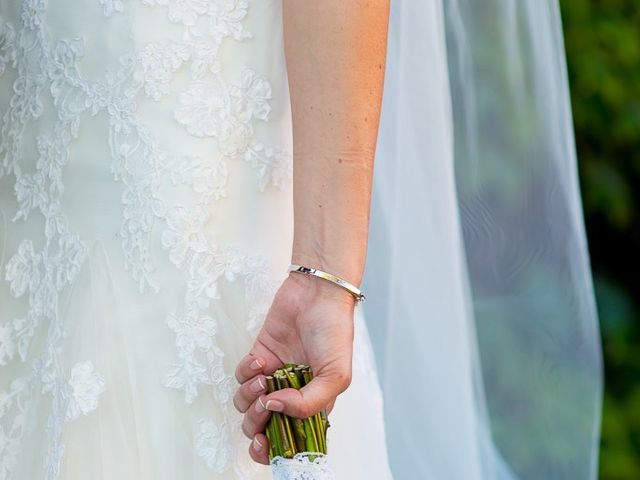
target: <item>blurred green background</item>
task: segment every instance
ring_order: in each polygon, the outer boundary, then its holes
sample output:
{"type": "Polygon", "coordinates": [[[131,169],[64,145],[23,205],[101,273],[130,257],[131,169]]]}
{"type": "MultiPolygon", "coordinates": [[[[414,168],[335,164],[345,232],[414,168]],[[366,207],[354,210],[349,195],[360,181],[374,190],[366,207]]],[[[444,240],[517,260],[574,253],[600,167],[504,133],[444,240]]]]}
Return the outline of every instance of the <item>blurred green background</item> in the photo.
{"type": "Polygon", "coordinates": [[[563,18],[583,199],[603,340],[606,379],[600,464],[600,477],[605,480],[640,479],[640,283],[637,279],[640,262],[640,218],[638,211],[640,196],[640,63],[640,0],[560,0],[563,18]]]}

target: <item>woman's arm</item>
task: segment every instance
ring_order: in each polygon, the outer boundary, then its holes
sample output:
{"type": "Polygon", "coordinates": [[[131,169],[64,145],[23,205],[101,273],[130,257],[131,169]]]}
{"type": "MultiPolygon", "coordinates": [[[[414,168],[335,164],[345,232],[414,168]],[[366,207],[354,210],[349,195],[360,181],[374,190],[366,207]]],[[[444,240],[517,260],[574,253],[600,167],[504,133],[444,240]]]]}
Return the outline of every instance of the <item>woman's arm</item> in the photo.
{"type": "MultiPolygon", "coordinates": [[[[285,47],[293,117],[294,159],[294,239],[292,262],[328,271],[359,286],[362,278],[366,254],[374,154],[379,120],[385,63],[389,0],[284,0],[285,47]]],[[[262,327],[250,352],[237,364],[236,377],[240,386],[234,397],[235,407],[244,414],[242,432],[254,440],[249,450],[253,460],[268,464],[268,447],[264,429],[271,411],[281,411],[297,417],[307,417],[325,408],[330,411],[336,397],[350,385],[353,339],[354,297],[344,289],[323,279],[291,272],[277,292],[262,327]],[[287,362],[304,363],[313,367],[314,379],[300,390],[286,389],[266,395],[265,377],[287,362]]]]}
{"type": "Polygon", "coordinates": [[[389,0],[284,0],[285,48],[293,118],[294,160],[294,237],[292,261],[331,272],[357,285],[361,283],[366,256],[373,163],[379,120],[384,73],[389,0]]]}

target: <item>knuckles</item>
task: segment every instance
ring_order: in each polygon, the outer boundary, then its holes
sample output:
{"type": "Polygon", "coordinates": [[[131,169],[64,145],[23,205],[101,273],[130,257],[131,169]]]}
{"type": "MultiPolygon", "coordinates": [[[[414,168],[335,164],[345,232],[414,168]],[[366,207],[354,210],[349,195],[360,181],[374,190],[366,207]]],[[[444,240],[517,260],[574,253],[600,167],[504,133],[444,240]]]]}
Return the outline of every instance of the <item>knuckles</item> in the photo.
{"type": "Polygon", "coordinates": [[[249,422],[247,416],[245,416],[245,418],[241,425],[241,429],[245,436],[250,439],[254,439],[253,438],[257,432],[253,423],[254,422],[249,422]]]}
{"type": "Polygon", "coordinates": [[[248,408],[241,408],[239,405],[239,393],[236,393],[233,398],[233,404],[236,409],[237,410],[241,413],[245,413],[247,409],[248,408]]]}
{"type": "Polygon", "coordinates": [[[241,427],[241,429],[243,433],[247,438],[252,439],[253,437],[247,426],[246,426],[244,422],[241,427]]]}
{"type": "Polygon", "coordinates": [[[350,387],[352,380],[352,374],[350,370],[346,370],[336,373],[335,379],[339,392],[337,393],[342,393],[350,387]]]}

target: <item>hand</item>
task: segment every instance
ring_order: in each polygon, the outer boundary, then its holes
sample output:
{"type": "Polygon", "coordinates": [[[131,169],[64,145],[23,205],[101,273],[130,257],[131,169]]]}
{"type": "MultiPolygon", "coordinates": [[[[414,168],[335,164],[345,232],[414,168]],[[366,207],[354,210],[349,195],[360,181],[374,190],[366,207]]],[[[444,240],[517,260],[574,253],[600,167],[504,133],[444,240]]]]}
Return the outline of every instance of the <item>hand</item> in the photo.
{"type": "Polygon", "coordinates": [[[347,389],[351,382],[353,343],[353,320],[355,299],[348,291],[323,279],[292,272],[278,289],[264,323],[250,352],[239,363],[236,370],[236,378],[241,385],[234,396],[234,405],[244,415],[242,429],[245,435],[253,441],[249,449],[251,457],[258,463],[268,464],[268,442],[263,432],[272,411],[279,411],[298,418],[306,418],[324,409],[330,411],[338,395],[347,389]],[[306,364],[312,368],[314,376],[312,381],[299,390],[289,388],[266,395],[266,375],[271,374],[286,362],[306,364]]]}

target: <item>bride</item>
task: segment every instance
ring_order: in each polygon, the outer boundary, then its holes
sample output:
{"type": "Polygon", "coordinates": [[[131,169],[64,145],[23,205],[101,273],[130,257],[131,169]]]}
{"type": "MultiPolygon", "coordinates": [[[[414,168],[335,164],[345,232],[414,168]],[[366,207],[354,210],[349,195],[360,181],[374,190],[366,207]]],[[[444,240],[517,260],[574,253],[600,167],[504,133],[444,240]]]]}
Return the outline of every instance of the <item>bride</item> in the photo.
{"type": "Polygon", "coordinates": [[[270,479],[265,423],[274,410],[302,417],[326,408],[331,422],[327,438],[330,463],[338,479],[596,479],[601,372],[597,326],[577,181],[559,15],[556,0],[430,0],[417,2],[380,0],[0,0],[0,311],[0,480],[117,479],[270,479]],[[310,364],[316,376],[302,391],[265,392],[264,377],[288,361],[310,364]],[[333,274],[353,288],[295,270],[292,264],[333,274]],[[368,297],[361,305],[352,292],[360,290],[368,297]]]}

